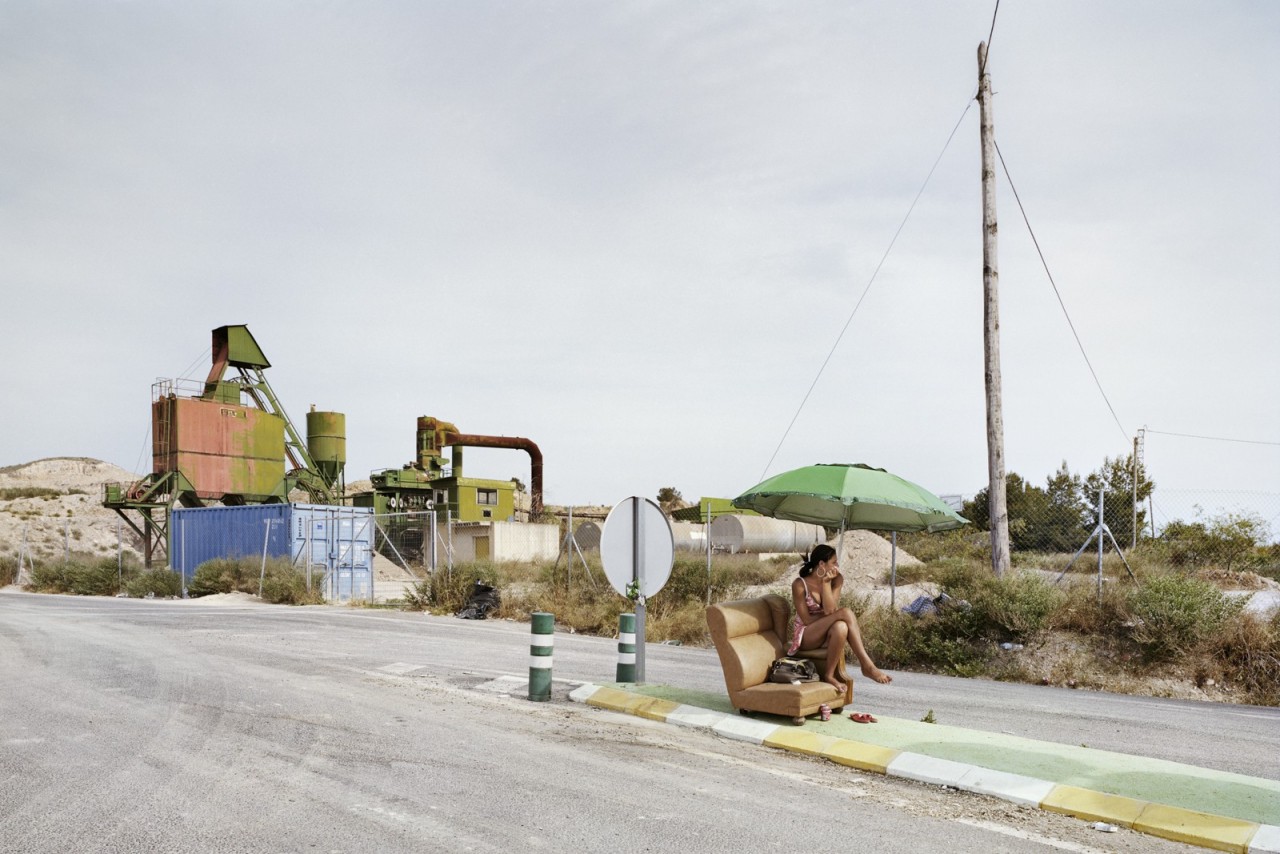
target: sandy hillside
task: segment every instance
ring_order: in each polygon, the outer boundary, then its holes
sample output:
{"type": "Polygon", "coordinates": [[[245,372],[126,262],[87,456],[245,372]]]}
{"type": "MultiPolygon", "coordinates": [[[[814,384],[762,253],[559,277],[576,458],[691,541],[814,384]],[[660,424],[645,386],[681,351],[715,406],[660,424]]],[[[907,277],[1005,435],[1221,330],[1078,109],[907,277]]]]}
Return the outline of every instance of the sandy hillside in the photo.
{"type": "MultiPolygon", "coordinates": [[[[104,483],[133,482],[137,476],[120,467],[98,460],[86,458],[58,457],[0,468],[0,554],[16,555],[25,536],[29,551],[36,560],[61,556],[68,543],[72,551],[113,557],[117,550],[118,514],[101,506],[104,483]],[[21,490],[39,490],[56,492],[23,498],[21,490]]],[[[124,547],[140,556],[138,541],[126,524],[123,528],[124,547]]]]}

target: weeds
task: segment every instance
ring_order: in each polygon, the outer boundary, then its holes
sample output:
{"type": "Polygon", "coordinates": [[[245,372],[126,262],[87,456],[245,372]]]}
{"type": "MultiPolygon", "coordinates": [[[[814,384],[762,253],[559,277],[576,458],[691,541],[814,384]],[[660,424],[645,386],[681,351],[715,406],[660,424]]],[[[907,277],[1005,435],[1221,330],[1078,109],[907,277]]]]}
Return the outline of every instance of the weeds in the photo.
{"type": "Polygon", "coordinates": [[[0,501],[8,501],[25,498],[41,498],[45,499],[57,497],[63,494],[60,490],[40,487],[9,487],[0,489],[0,501]]]}
{"type": "Polygon", "coordinates": [[[426,611],[432,602],[431,579],[415,583],[413,587],[406,589],[402,599],[402,606],[404,610],[413,611],[426,611]]]}
{"type": "Polygon", "coordinates": [[[154,569],[136,573],[126,580],[125,591],[129,596],[137,598],[144,598],[148,596],[161,597],[179,597],[182,593],[181,577],[167,569],[154,569]]]}
{"type": "Polygon", "coordinates": [[[233,592],[242,592],[257,596],[260,589],[262,601],[277,604],[321,604],[324,600],[317,586],[308,592],[305,574],[297,571],[287,558],[269,558],[264,566],[259,558],[224,558],[208,561],[198,566],[187,589],[192,597],[233,592]]]}
{"type": "Polygon", "coordinates": [[[1130,618],[1130,635],[1149,661],[1166,661],[1195,652],[1203,643],[1220,632],[1228,621],[1239,613],[1243,603],[1228,598],[1212,584],[1196,578],[1173,573],[1152,577],[1129,593],[1125,600],[1130,618]]]}
{"type": "Polygon", "coordinates": [[[74,557],[69,560],[47,561],[38,565],[31,570],[31,581],[29,588],[38,592],[104,596],[113,595],[120,591],[121,574],[114,559],[86,559],[74,557]]]}
{"type": "Polygon", "coordinates": [[[1275,612],[1269,621],[1252,614],[1241,614],[1238,619],[1228,622],[1222,631],[1213,636],[1211,642],[1211,657],[1221,665],[1221,679],[1240,685],[1252,702],[1262,705],[1280,705],[1280,612],[1275,612]]]}

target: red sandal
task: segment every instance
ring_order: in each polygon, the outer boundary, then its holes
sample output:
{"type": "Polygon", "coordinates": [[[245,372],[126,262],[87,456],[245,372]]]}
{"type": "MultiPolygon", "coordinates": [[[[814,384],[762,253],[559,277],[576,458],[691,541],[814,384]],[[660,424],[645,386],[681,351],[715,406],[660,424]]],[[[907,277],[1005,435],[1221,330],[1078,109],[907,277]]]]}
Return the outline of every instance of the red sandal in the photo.
{"type": "Polygon", "coordinates": [[[849,715],[850,719],[857,723],[863,724],[878,723],[877,719],[872,715],[868,713],[858,713],[856,712],[849,715]]]}

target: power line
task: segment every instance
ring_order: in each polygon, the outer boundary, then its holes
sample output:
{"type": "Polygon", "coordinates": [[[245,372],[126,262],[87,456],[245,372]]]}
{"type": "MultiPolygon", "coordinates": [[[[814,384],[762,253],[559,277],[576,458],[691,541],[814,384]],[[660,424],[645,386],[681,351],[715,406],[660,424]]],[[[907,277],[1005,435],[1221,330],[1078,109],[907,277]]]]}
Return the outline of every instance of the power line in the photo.
{"type": "Polygon", "coordinates": [[[1096,385],[1116,424],[1127,441],[1131,434],[1124,428],[1103,388],[1068,312],[1060,292],[1052,275],[1033,229],[997,143],[995,148],[1005,174],[1044,269],[1077,344],[1096,385]]]}
{"type": "Polygon", "coordinates": [[[1239,443],[1272,446],[1280,446],[1280,442],[1232,438],[1168,432],[1151,429],[1147,429],[1146,432],[1160,435],[1214,441],[1218,441],[1239,443]]]}
{"type": "Polygon", "coordinates": [[[986,42],[987,48],[986,54],[979,72],[979,81],[985,72],[985,66],[990,57],[990,52],[999,6],[999,0],[996,1],[988,38],[986,42]]]}
{"type": "Polygon", "coordinates": [[[763,470],[760,479],[763,480],[814,390],[881,269],[884,265],[895,244],[958,130],[972,104],[970,99],[943,146],[895,233],[824,360],[769,460],[763,470]]]}

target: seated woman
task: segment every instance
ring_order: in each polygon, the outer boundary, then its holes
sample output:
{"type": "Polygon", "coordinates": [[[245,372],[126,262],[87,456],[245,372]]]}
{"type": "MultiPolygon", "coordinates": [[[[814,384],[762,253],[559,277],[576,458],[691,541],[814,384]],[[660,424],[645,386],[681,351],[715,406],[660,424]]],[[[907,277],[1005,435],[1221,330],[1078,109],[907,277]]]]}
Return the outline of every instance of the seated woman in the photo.
{"type": "Polygon", "coordinates": [[[863,675],[885,685],[893,680],[878,668],[865,649],[856,617],[851,609],[838,606],[844,579],[839,570],[835,551],[830,545],[820,544],[806,557],[792,586],[795,613],[792,644],[787,654],[823,647],[827,649],[825,681],[841,692],[847,687],[834,677],[837,664],[843,657],[846,642],[857,658],[863,675]]]}

